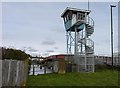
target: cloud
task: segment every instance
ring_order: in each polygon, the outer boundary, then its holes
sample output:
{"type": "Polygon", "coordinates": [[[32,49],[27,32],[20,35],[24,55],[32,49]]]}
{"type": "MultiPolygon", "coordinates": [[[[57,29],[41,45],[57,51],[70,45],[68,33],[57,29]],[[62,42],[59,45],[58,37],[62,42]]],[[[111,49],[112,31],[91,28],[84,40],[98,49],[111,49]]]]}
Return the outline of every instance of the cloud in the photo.
{"type": "Polygon", "coordinates": [[[38,52],[28,52],[33,56],[39,56],[41,54],[38,52]]]}
{"type": "Polygon", "coordinates": [[[51,28],[51,31],[58,33],[64,34],[65,32],[64,28],[62,27],[54,26],[56,27],[51,28]]]}
{"type": "Polygon", "coordinates": [[[46,50],[48,51],[45,51],[51,53],[55,51],[51,50],[46,50]]]}
{"type": "Polygon", "coordinates": [[[43,53],[45,54],[41,54],[44,56],[49,56],[49,53],[43,53]]]}
{"type": "Polygon", "coordinates": [[[61,53],[58,52],[54,52],[52,53],[48,54],[50,55],[57,55],[61,53]]]}
{"type": "Polygon", "coordinates": [[[60,49],[58,47],[54,47],[54,49],[60,49]]]}
{"type": "Polygon", "coordinates": [[[36,52],[39,51],[31,47],[26,48],[28,49],[28,51],[32,52],[36,52]]]}
{"type": "Polygon", "coordinates": [[[30,47],[25,47],[24,45],[21,49],[21,50],[33,53],[34,52],[38,52],[38,50],[34,49],[35,48],[28,46],[30,47]]]}
{"type": "Polygon", "coordinates": [[[56,43],[53,41],[47,40],[49,41],[45,41],[40,44],[44,45],[54,45],[56,43]]]}

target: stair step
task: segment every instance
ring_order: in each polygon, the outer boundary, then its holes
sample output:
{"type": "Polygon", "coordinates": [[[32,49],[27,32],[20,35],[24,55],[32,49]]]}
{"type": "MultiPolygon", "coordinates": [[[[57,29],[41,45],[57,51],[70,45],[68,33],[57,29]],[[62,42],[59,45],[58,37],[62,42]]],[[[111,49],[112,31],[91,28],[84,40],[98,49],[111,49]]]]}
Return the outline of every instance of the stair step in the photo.
{"type": "Polygon", "coordinates": [[[87,31],[89,30],[86,31],[89,33],[93,32],[92,33],[95,31],[91,30],[87,31]]]}
{"type": "Polygon", "coordinates": [[[90,26],[89,26],[86,28],[94,28],[90,26]]]}

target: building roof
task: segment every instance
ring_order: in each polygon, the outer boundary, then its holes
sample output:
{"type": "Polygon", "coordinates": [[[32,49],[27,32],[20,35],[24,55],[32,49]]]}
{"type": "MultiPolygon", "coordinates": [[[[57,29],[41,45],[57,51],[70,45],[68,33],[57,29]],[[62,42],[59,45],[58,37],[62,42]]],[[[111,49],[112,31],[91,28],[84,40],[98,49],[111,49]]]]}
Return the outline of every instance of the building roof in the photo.
{"type": "Polygon", "coordinates": [[[65,17],[64,16],[68,11],[79,12],[84,12],[88,14],[92,11],[88,10],[87,10],[75,8],[67,7],[62,14],[61,17],[65,17]]]}
{"type": "MultiPolygon", "coordinates": [[[[59,55],[54,55],[46,57],[46,59],[63,59],[67,56],[74,56],[74,54],[67,54],[69,55],[65,54],[57,54],[59,55]]],[[[106,56],[98,55],[94,55],[94,57],[99,59],[104,58],[112,58],[110,56],[106,56]]]]}
{"type": "Polygon", "coordinates": [[[66,54],[60,54],[58,55],[54,55],[46,57],[48,59],[64,59],[66,55],[67,56],[73,56],[73,54],[68,55],[66,54]]]}

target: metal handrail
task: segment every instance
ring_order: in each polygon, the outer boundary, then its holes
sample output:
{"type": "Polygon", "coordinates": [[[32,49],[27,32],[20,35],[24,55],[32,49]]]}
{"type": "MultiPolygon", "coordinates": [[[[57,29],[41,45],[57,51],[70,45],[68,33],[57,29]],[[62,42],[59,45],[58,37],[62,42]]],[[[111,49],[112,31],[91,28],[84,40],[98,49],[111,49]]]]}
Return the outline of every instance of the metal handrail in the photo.
{"type": "Polygon", "coordinates": [[[87,20],[87,24],[92,25],[94,28],[94,20],[90,17],[88,17],[87,20]]]}
{"type": "Polygon", "coordinates": [[[94,44],[94,43],[91,39],[87,38],[87,46],[93,46],[94,44]]]}
{"type": "MultiPolygon", "coordinates": [[[[89,38],[85,39],[87,40],[87,44],[86,45],[90,47],[94,46],[94,42],[89,38]]],[[[79,40],[79,42],[85,45],[85,43],[84,38],[83,40],[79,40]]]]}

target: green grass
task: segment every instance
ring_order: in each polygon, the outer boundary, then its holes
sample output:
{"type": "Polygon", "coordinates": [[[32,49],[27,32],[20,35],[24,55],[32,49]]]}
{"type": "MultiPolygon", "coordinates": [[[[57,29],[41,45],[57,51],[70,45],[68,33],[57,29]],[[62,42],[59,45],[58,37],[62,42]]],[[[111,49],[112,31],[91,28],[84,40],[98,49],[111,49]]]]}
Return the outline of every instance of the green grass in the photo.
{"type": "Polygon", "coordinates": [[[28,81],[27,86],[118,86],[118,71],[114,70],[107,70],[109,69],[105,70],[98,71],[94,73],[76,73],[78,72],[74,73],[59,74],[51,73],[53,74],[48,74],[44,75],[46,74],[35,76],[30,76],[28,77],[28,81]]]}

